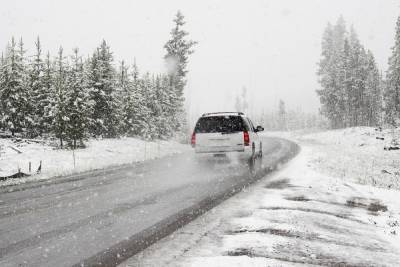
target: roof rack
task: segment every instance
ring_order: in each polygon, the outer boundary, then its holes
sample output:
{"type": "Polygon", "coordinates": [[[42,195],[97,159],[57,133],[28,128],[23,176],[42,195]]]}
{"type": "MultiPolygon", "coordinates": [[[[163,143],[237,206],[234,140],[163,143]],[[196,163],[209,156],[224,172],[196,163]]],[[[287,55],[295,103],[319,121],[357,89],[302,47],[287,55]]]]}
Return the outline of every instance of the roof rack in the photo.
{"type": "Polygon", "coordinates": [[[242,112],[213,112],[211,113],[204,113],[202,116],[202,117],[215,114],[233,114],[244,115],[244,113],[242,112]]]}

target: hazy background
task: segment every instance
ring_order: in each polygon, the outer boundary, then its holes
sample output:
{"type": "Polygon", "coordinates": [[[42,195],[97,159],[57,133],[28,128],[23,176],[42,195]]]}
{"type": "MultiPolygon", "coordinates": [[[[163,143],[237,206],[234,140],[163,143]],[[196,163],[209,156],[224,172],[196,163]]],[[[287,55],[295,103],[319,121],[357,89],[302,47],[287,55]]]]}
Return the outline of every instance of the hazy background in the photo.
{"type": "Polygon", "coordinates": [[[163,48],[173,24],[172,19],[179,8],[186,17],[186,28],[190,33],[191,38],[199,42],[190,61],[190,70],[189,81],[186,93],[192,116],[207,111],[232,110],[235,97],[244,85],[247,89],[252,111],[277,109],[278,99],[283,99],[289,108],[301,108],[305,111],[317,112],[319,104],[315,91],[318,87],[317,79],[315,73],[320,54],[320,44],[323,31],[328,21],[335,22],[342,13],[349,26],[353,24],[363,44],[372,51],[376,57],[380,68],[385,71],[391,47],[394,43],[395,22],[400,10],[400,2],[395,0],[292,0],[212,1],[208,0],[196,1],[181,0],[153,1],[115,0],[111,1],[89,0],[72,0],[64,1],[42,0],[11,0],[2,2],[0,14],[0,44],[3,50],[12,35],[18,38],[22,36],[29,54],[33,54],[34,40],[39,34],[45,50],[49,50],[54,55],[61,44],[69,54],[73,47],[79,47],[84,56],[90,54],[103,38],[110,44],[117,63],[123,58],[131,64],[135,56],[141,71],[164,72],[164,64],[162,58],[165,52],[163,48]]]}

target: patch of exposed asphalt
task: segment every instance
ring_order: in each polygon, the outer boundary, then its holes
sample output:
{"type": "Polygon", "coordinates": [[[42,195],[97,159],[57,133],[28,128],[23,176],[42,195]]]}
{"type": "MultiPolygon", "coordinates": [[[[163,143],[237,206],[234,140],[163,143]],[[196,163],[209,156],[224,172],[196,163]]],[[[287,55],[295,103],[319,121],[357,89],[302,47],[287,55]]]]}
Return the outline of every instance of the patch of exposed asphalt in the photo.
{"type": "Polygon", "coordinates": [[[380,211],[386,212],[388,210],[386,205],[383,205],[379,200],[373,199],[368,199],[359,197],[355,197],[346,201],[346,205],[350,207],[362,208],[366,209],[372,213],[372,214],[376,213],[380,211]]]}
{"type": "Polygon", "coordinates": [[[350,247],[355,248],[355,247],[375,252],[384,252],[387,250],[383,247],[375,244],[367,245],[362,245],[355,243],[338,240],[329,239],[322,237],[316,232],[303,232],[292,230],[281,229],[273,228],[261,228],[257,229],[242,229],[230,232],[229,234],[257,233],[274,235],[283,237],[299,239],[299,240],[314,241],[342,246],[350,247]]]}
{"type": "Polygon", "coordinates": [[[301,196],[295,196],[287,197],[284,199],[292,201],[296,201],[307,202],[312,200],[303,195],[299,195],[301,196]]]}
{"type": "Polygon", "coordinates": [[[338,266],[355,267],[368,266],[368,264],[357,264],[351,263],[342,259],[339,259],[331,255],[325,254],[317,254],[312,257],[308,254],[297,250],[293,253],[279,253],[283,248],[276,248],[277,252],[271,252],[265,251],[261,252],[254,249],[248,248],[239,248],[226,253],[227,256],[247,256],[251,258],[259,257],[260,258],[267,258],[289,263],[308,264],[328,266],[338,266]]]}
{"type": "Polygon", "coordinates": [[[265,185],[265,188],[270,189],[282,189],[294,187],[296,187],[289,183],[290,180],[288,178],[284,178],[279,180],[273,181],[265,185]]]}
{"type": "Polygon", "coordinates": [[[293,196],[285,197],[286,200],[295,201],[301,201],[306,202],[310,201],[323,203],[333,205],[346,207],[357,208],[363,208],[367,210],[373,215],[377,215],[377,212],[381,211],[385,213],[388,209],[386,205],[382,204],[379,200],[373,199],[359,198],[361,197],[352,198],[346,201],[346,203],[343,203],[327,201],[314,199],[310,199],[304,196],[304,195],[301,195],[297,196],[293,196]]]}
{"type": "Polygon", "coordinates": [[[366,224],[365,222],[352,218],[345,214],[341,214],[325,211],[320,210],[316,209],[305,208],[297,207],[281,207],[277,206],[279,207],[262,207],[259,209],[266,210],[270,210],[295,211],[303,212],[308,213],[315,213],[324,215],[333,216],[342,219],[348,220],[362,224],[366,224]]]}
{"type": "Polygon", "coordinates": [[[388,210],[386,205],[385,205],[378,203],[370,203],[368,207],[368,211],[375,212],[381,211],[386,212],[388,210]]]}

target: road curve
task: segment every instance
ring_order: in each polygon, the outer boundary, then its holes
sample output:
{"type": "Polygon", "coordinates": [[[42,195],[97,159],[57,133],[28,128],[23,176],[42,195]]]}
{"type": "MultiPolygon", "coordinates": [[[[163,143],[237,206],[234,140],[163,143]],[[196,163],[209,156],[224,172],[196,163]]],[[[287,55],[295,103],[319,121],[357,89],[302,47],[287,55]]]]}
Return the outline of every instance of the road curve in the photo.
{"type": "Polygon", "coordinates": [[[208,210],[252,182],[262,177],[277,166],[294,156],[299,148],[293,143],[282,139],[272,138],[263,138],[264,156],[262,160],[263,166],[256,177],[250,178],[249,172],[243,165],[237,164],[221,163],[204,165],[195,161],[193,153],[186,153],[122,167],[55,179],[50,182],[43,182],[0,188],[0,266],[114,266],[160,239],[164,237],[208,210]]]}

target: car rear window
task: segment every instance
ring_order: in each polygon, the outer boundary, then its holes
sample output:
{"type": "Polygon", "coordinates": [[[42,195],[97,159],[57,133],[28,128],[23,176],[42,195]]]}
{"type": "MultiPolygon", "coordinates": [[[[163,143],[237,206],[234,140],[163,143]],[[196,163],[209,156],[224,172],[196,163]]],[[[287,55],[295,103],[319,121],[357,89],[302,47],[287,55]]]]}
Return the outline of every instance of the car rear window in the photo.
{"type": "Polygon", "coordinates": [[[203,117],[199,119],[195,127],[195,133],[229,133],[240,132],[246,130],[247,128],[243,120],[240,116],[212,116],[208,117],[203,117]]]}

